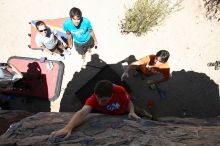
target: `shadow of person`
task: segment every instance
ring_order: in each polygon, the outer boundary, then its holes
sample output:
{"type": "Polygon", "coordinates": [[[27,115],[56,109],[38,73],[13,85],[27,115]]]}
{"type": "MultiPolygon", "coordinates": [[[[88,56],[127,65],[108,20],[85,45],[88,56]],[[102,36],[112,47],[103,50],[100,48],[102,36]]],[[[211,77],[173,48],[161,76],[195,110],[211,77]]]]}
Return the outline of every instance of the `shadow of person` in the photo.
{"type": "Polygon", "coordinates": [[[112,64],[106,64],[103,60],[99,58],[99,55],[95,54],[93,55],[92,56],[91,61],[87,63],[86,68],[81,70],[80,72],[76,72],[73,76],[73,78],[68,84],[61,101],[60,111],[76,111],[81,108],[84,104],[87,98],[94,92],[93,90],[95,86],[96,83],[101,80],[110,80],[112,83],[124,86],[127,91],[130,92],[130,90],[129,85],[124,82],[121,82],[120,77],[120,75],[114,70],[115,66],[112,64]],[[74,106],[70,104],[70,103],[74,103],[74,106]]]}
{"type": "Polygon", "coordinates": [[[27,64],[27,72],[22,72],[23,76],[23,78],[14,84],[16,90],[14,94],[18,97],[13,100],[10,101],[10,107],[13,109],[19,110],[23,110],[36,113],[37,112],[49,112],[50,110],[50,103],[47,98],[48,96],[48,89],[46,79],[46,75],[44,74],[42,74],[42,70],[38,62],[32,62],[27,64]],[[23,90],[18,90],[18,89],[22,89],[23,90]]]}
{"type": "Polygon", "coordinates": [[[110,80],[114,83],[119,84],[125,87],[128,92],[130,92],[131,97],[134,103],[138,108],[143,109],[147,111],[152,111],[156,116],[161,117],[171,116],[180,117],[195,117],[199,118],[208,117],[212,117],[220,115],[220,102],[218,85],[205,74],[192,71],[185,72],[185,70],[177,71],[172,72],[171,78],[167,81],[160,84],[160,88],[166,93],[166,98],[162,98],[157,90],[151,90],[146,82],[140,78],[135,77],[131,76],[125,80],[127,82],[121,82],[120,77],[124,71],[123,68],[122,63],[126,62],[129,64],[137,59],[132,55],[115,64],[108,64],[99,58],[98,54],[94,54],[92,57],[91,62],[88,62],[85,69],[81,69],[81,71],[74,74],[72,80],[68,84],[61,101],[60,112],[70,112],[79,110],[83,105],[86,99],[90,96],[93,91],[94,86],[97,81],[102,79],[106,79],[110,80]]]}
{"type": "Polygon", "coordinates": [[[192,71],[188,71],[182,70],[180,71],[176,71],[172,72],[172,76],[169,81],[168,81],[163,84],[161,84],[161,88],[163,88],[166,92],[168,97],[165,101],[161,100],[160,99],[158,103],[157,101],[158,110],[158,114],[161,116],[169,116],[192,117],[199,117],[203,118],[210,117],[214,117],[220,115],[220,104],[219,91],[219,87],[210,77],[203,73],[199,73],[192,71]]]}
{"type": "Polygon", "coordinates": [[[29,90],[30,93],[31,89],[31,85],[29,84],[32,84],[27,82],[31,81],[34,82],[34,80],[41,80],[41,69],[38,63],[36,62],[32,62],[34,63],[29,63],[28,66],[27,72],[22,72],[23,76],[24,77],[20,80],[14,83],[14,87],[17,88],[23,89],[25,90],[29,90]]]}
{"type": "Polygon", "coordinates": [[[93,54],[91,57],[91,61],[87,63],[86,67],[90,67],[99,69],[103,68],[106,64],[106,62],[104,62],[104,61],[100,59],[98,54],[93,54]]]}
{"type": "Polygon", "coordinates": [[[31,62],[33,63],[29,63],[28,66],[27,73],[29,73],[32,74],[30,73],[35,74],[41,74],[41,69],[38,63],[36,62],[31,62]]]}
{"type": "MultiPolygon", "coordinates": [[[[219,89],[218,85],[212,80],[211,81],[210,77],[203,73],[199,73],[192,71],[188,71],[183,70],[177,71],[172,72],[171,78],[167,81],[159,85],[159,90],[154,90],[150,89],[148,84],[143,79],[130,75],[130,77],[124,80],[128,83],[132,90],[131,96],[135,98],[134,104],[142,109],[150,111],[160,117],[168,116],[187,117],[214,117],[220,115],[220,106],[219,89]],[[153,103],[154,107],[150,107],[150,109],[148,105],[149,103],[153,103]],[[163,92],[164,96],[161,95],[163,92]],[[162,98],[165,96],[167,98],[162,98]]],[[[129,57],[119,62],[119,63],[123,64],[123,63],[128,61],[129,57]]],[[[151,77],[144,79],[152,79],[151,77]]],[[[123,67],[116,69],[118,70],[124,67],[123,67]]],[[[121,70],[121,74],[124,72],[121,70]]]]}
{"type": "Polygon", "coordinates": [[[160,84],[160,88],[166,93],[166,98],[162,98],[157,90],[149,89],[149,85],[146,84],[143,80],[141,81],[140,79],[131,77],[127,82],[133,90],[132,95],[137,98],[135,100],[135,106],[141,107],[141,108],[153,113],[157,117],[165,117],[169,116],[180,117],[192,117],[201,118],[214,117],[220,115],[220,111],[219,92],[218,85],[206,75],[202,73],[199,73],[191,71],[187,72],[183,70],[179,71],[172,72],[172,76],[169,81],[160,84]],[[153,107],[148,106],[149,102],[153,103],[153,107]]]}
{"type": "Polygon", "coordinates": [[[68,83],[62,98],[60,105],[60,111],[63,112],[72,111],[76,111],[82,107],[83,105],[79,98],[76,97],[75,93],[84,85],[96,75],[101,69],[105,67],[106,63],[102,60],[100,59],[98,54],[93,54],[91,57],[91,61],[87,63],[86,68],[81,68],[80,72],[75,72],[71,81],[68,83]]]}
{"type": "Polygon", "coordinates": [[[32,62],[34,63],[29,63],[28,66],[27,72],[25,73],[23,73],[23,77],[24,75],[23,79],[26,80],[40,80],[42,81],[43,80],[43,76],[45,76],[40,73],[42,72],[40,67],[38,63],[36,62],[32,62]]]}
{"type": "Polygon", "coordinates": [[[125,63],[130,64],[138,60],[136,58],[134,55],[131,55],[121,61],[117,63],[121,64],[127,62],[125,63]]]}
{"type": "Polygon", "coordinates": [[[35,95],[43,97],[48,100],[48,87],[47,83],[46,76],[45,74],[42,74],[42,70],[38,62],[31,62],[33,63],[29,63],[28,66],[27,72],[25,73],[24,78],[28,83],[32,90],[33,94],[33,96],[35,95]],[[40,95],[39,93],[40,90],[40,95]]]}

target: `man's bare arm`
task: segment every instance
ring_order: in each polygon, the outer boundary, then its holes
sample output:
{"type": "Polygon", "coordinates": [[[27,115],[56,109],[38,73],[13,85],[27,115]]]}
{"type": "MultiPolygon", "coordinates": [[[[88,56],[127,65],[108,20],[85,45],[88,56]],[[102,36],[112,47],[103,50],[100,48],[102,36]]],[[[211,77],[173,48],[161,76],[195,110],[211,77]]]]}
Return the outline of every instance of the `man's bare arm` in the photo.
{"type": "Polygon", "coordinates": [[[138,120],[142,119],[138,116],[136,114],[134,110],[134,106],[132,102],[133,101],[130,101],[128,107],[129,112],[128,116],[131,118],[133,118],[137,120],[138,120]]]}
{"type": "Polygon", "coordinates": [[[94,32],[92,28],[90,31],[90,33],[94,41],[94,44],[97,45],[97,40],[94,32]]]}
{"type": "Polygon", "coordinates": [[[127,66],[127,67],[124,71],[124,72],[121,77],[121,81],[124,81],[125,77],[129,77],[128,72],[133,69],[136,67],[134,66],[142,65],[137,61],[134,62],[127,66]]]}
{"type": "Polygon", "coordinates": [[[66,137],[70,136],[72,130],[81,124],[84,120],[87,115],[91,112],[92,108],[91,106],[85,105],[84,105],[82,109],[76,112],[71,119],[64,128],[61,129],[57,131],[55,131],[51,133],[51,137],[64,136],[62,137],[68,138],[66,137]]]}
{"type": "Polygon", "coordinates": [[[70,32],[66,32],[67,40],[69,48],[72,48],[73,46],[73,41],[74,41],[70,32]]]}
{"type": "Polygon", "coordinates": [[[62,39],[62,37],[57,34],[54,34],[57,38],[64,46],[64,47],[68,47],[67,46],[66,42],[62,39]]]}

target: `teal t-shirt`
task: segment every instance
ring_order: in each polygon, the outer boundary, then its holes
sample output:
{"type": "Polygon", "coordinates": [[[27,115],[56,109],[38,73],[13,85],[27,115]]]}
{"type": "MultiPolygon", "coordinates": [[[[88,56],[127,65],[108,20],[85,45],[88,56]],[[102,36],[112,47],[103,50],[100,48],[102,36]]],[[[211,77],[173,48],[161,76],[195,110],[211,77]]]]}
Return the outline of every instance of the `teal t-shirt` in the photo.
{"type": "Polygon", "coordinates": [[[76,43],[83,44],[87,42],[88,42],[91,37],[91,35],[89,31],[90,29],[91,31],[92,27],[90,21],[86,18],[82,17],[81,22],[82,23],[80,23],[78,28],[75,26],[74,25],[71,19],[72,18],[69,18],[64,22],[63,27],[66,32],[70,32],[73,38],[76,43]]]}

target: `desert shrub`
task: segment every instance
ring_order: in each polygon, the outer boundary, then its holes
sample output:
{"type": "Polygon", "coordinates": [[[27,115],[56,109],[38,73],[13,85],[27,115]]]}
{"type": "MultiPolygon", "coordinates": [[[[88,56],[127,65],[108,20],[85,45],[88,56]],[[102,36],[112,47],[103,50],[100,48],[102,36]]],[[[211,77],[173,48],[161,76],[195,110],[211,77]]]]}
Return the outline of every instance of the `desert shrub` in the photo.
{"type": "Polygon", "coordinates": [[[139,36],[149,31],[155,26],[161,24],[166,17],[167,16],[172,12],[179,9],[181,4],[182,0],[178,0],[173,3],[172,5],[170,0],[136,0],[136,1],[132,7],[130,8],[126,8],[125,17],[120,23],[121,32],[126,34],[131,32],[139,36]]]}

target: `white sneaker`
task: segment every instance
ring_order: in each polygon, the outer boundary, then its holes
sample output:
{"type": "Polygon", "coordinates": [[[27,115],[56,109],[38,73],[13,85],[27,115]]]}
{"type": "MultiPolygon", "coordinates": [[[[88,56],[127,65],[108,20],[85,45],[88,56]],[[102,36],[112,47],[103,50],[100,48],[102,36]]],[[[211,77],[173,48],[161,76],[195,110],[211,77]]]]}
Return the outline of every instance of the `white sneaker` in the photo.
{"type": "Polygon", "coordinates": [[[65,60],[65,56],[63,55],[62,57],[60,54],[59,59],[61,60],[65,60]]]}
{"type": "Polygon", "coordinates": [[[87,50],[88,54],[91,55],[92,55],[92,51],[91,48],[87,50]]]}
{"type": "Polygon", "coordinates": [[[86,62],[86,55],[84,55],[86,54],[82,55],[82,62],[86,62]]]}
{"type": "Polygon", "coordinates": [[[71,51],[70,48],[66,48],[68,49],[64,49],[64,53],[68,55],[71,55],[71,51]]]}

